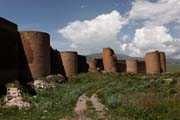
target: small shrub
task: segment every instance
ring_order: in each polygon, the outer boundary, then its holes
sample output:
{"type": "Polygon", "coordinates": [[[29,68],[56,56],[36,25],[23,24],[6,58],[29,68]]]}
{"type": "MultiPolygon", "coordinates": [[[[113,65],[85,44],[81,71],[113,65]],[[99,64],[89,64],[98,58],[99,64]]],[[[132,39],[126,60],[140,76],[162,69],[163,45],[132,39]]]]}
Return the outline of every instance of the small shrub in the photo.
{"type": "Polygon", "coordinates": [[[121,103],[120,102],[117,98],[118,97],[111,96],[107,98],[107,104],[108,108],[112,109],[116,109],[121,103]]]}

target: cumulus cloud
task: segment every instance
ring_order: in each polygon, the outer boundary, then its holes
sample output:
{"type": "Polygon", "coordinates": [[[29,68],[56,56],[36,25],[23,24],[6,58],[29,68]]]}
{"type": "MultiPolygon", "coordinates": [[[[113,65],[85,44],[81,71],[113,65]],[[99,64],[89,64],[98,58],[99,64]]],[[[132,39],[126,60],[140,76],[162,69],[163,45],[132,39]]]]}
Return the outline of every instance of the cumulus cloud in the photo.
{"type": "Polygon", "coordinates": [[[126,34],[124,35],[123,35],[121,39],[122,39],[122,42],[127,43],[129,41],[130,37],[130,36],[126,34]]]}
{"type": "Polygon", "coordinates": [[[115,10],[110,13],[100,15],[95,18],[91,20],[77,21],[72,22],[63,28],[58,30],[58,31],[64,39],[64,41],[62,44],[66,46],[67,50],[75,50],[82,54],[99,53],[103,47],[111,47],[117,51],[118,53],[125,54],[133,56],[138,56],[143,57],[146,52],[157,50],[165,51],[169,57],[178,58],[180,59],[180,38],[174,38],[167,27],[164,26],[171,22],[176,22],[179,26],[180,16],[180,0],[159,0],[156,2],[152,2],[145,0],[135,0],[132,5],[132,9],[129,12],[129,16],[123,17],[119,12],[115,10]],[[126,26],[130,21],[135,23],[139,22],[135,20],[143,21],[145,24],[139,28],[134,28],[135,32],[134,36],[130,35],[127,33],[119,37],[119,33],[121,32],[122,28],[126,26]]]}
{"type": "Polygon", "coordinates": [[[133,56],[144,56],[145,53],[151,51],[158,50],[165,51],[169,56],[177,58],[180,56],[179,50],[180,52],[180,39],[176,39],[171,36],[168,32],[168,30],[166,27],[162,26],[150,26],[152,27],[147,26],[136,30],[134,39],[132,43],[124,44],[121,46],[120,47],[122,51],[133,56]]]}
{"type": "Polygon", "coordinates": [[[69,46],[69,49],[74,49],[80,52],[80,53],[84,53],[86,54],[96,52],[100,52],[103,47],[111,47],[115,48],[118,46],[119,42],[117,39],[117,36],[121,29],[127,22],[127,20],[122,17],[118,11],[112,11],[111,13],[107,14],[103,14],[96,17],[95,19],[82,21],[76,21],[71,23],[58,31],[67,41],[71,43],[69,46]]]}
{"type": "Polygon", "coordinates": [[[130,19],[143,20],[141,19],[146,20],[146,24],[164,24],[168,23],[172,21],[174,21],[178,22],[180,19],[180,1],[178,0],[159,0],[156,2],[152,2],[144,0],[135,0],[132,5],[133,6],[131,11],[130,12],[130,16],[129,14],[130,19]]]}
{"type": "Polygon", "coordinates": [[[180,52],[179,54],[180,46],[180,39],[178,38],[173,38],[169,31],[165,26],[167,24],[171,22],[175,22],[178,24],[180,20],[180,1],[178,0],[159,0],[156,2],[152,2],[144,0],[135,0],[132,5],[132,8],[129,13],[129,20],[133,21],[137,20],[141,20],[142,23],[142,20],[145,24],[142,28],[138,28],[135,30],[135,34],[133,39],[131,42],[120,45],[120,50],[125,53],[134,56],[144,56],[145,52],[147,52],[157,50],[165,51],[169,57],[180,58],[180,52]]]}

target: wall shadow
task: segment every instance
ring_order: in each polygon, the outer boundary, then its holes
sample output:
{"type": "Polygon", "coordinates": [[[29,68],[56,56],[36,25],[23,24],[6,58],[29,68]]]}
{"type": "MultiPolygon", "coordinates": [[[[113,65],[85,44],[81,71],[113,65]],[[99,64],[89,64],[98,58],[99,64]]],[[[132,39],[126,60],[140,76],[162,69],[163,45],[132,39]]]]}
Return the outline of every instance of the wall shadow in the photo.
{"type": "Polygon", "coordinates": [[[145,61],[137,61],[138,63],[138,73],[140,73],[145,74],[146,72],[146,68],[145,61]]]}
{"type": "Polygon", "coordinates": [[[87,61],[86,56],[80,55],[78,55],[78,73],[87,73],[88,72],[89,66],[87,63],[87,61]]]}
{"type": "Polygon", "coordinates": [[[64,66],[63,68],[62,60],[60,54],[61,53],[57,50],[55,50],[51,48],[51,73],[52,75],[55,74],[53,75],[58,74],[63,74],[61,75],[66,76],[64,66]]]}
{"type": "Polygon", "coordinates": [[[94,60],[96,63],[96,67],[100,69],[102,72],[104,69],[103,61],[104,60],[100,59],[95,58],[94,60]]]}
{"type": "MultiPolygon", "coordinates": [[[[28,83],[29,82],[33,81],[33,78],[31,74],[30,69],[28,65],[28,61],[27,61],[24,49],[21,41],[19,32],[17,31],[12,30],[12,31],[3,27],[0,27],[0,38],[1,42],[0,47],[0,95],[2,95],[6,94],[7,90],[6,87],[6,83],[13,82],[17,79],[22,86],[26,86],[28,83]]],[[[33,91],[33,95],[35,92],[36,91],[33,91]]]]}
{"type": "Polygon", "coordinates": [[[18,45],[18,70],[17,79],[22,85],[26,85],[28,82],[32,82],[33,80],[33,78],[29,67],[27,58],[25,52],[20,36],[19,32],[17,37],[19,38],[17,39],[18,45]]]}
{"type": "Polygon", "coordinates": [[[126,65],[126,60],[117,60],[117,71],[120,73],[126,73],[127,66],[126,65]]]}

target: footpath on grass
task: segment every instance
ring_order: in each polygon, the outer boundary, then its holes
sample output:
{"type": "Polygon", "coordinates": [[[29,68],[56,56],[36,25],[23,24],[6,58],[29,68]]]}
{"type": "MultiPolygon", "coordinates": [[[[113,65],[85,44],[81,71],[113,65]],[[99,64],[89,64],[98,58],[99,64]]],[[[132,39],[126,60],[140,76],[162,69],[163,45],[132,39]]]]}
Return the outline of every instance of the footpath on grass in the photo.
{"type": "Polygon", "coordinates": [[[93,120],[94,116],[88,116],[86,115],[86,111],[89,109],[88,104],[88,102],[90,102],[95,111],[96,117],[95,119],[108,120],[110,119],[110,115],[108,115],[108,108],[104,105],[101,103],[96,94],[95,92],[91,97],[88,97],[85,93],[81,95],[78,99],[75,108],[74,106],[74,110],[77,115],[77,117],[76,118],[68,119],[59,119],[62,120],[93,120]]]}

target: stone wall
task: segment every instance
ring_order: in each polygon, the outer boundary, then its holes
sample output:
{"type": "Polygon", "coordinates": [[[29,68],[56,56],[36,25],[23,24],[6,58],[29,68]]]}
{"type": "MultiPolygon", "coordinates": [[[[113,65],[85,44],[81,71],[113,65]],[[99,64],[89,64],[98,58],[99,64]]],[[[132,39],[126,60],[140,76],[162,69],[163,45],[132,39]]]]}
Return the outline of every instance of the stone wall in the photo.
{"type": "Polygon", "coordinates": [[[72,76],[78,74],[78,59],[77,52],[71,51],[62,51],[64,52],[60,52],[61,57],[62,61],[62,64],[65,71],[65,76],[70,77],[68,76],[72,76]]]}
{"type": "Polygon", "coordinates": [[[146,73],[146,68],[145,61],[138,61],[138,73],[146,73]]]}
{"type": "Polygon", "coordinates": [[[160,58],[161,68],[161,72],[166,72],[166,56],[164,52],[162,52],[158,53],[160,54],[160,58]]]}
{"type": "Polygon", "coordinates": [[[84,73],[88,72],[88,66],[86,58],[86,56],[80,55],[78,55],[78,73],[84,73]]]}
{"type": "Polygon", "coordinates": [[[103,48],[103,52],[102,55],[103,59],[104,71],[107,72],[117,72],[117,60],[116,56],[114,52],[111,48],[103,48]]]}
{"type": "Polygon", "coordinates": [[[17,78],[18,70],[18,37],[18,32],[16,31],[17,27],[18,26],[13,23],[9,22],[8,21],[1,18],[0,19],[0,37],[1,41],[0,48],[0,81],[0,85],[4,84],[6,82],[12,81],[16,79],[17,78]]]}
{"type": "Polygon", "coordinates": [[[150,52],[146,54],[145,58],[146,68],[146,72],[149,73],[161,73],[160,59],[159,52],[157,51],[153,52],[150,52]]]}
{"type": "Polygon", "coordinates": [[[127,66],[126,71],[128,73],[138,73],[138,64],[137,60],[126,60],[126,68],[127,66]]]}
{"type": "Polygon", "coordinates": [[[25,32],[20,32],[20,35],[23,46],[25,53],[29,66],[33,79],[49,75],[51,70],[50,55],[50,38],[49,34],[41,32],[29,31],[23,31],[25,32]]]}
{"type": "Polygon", "coordinates": [[[118,74],[119,73],[125,73],[126,71],[126,60],[118,60],[117,67],[118,74]]]}
{"type": "Polygon", "coordinates": [[[63,65],[62,66],[62,61],[61,56],[58,50],[55,50],[51,48],[51,74],[60,74],[65,75],[65,71],[63,65]]]}

